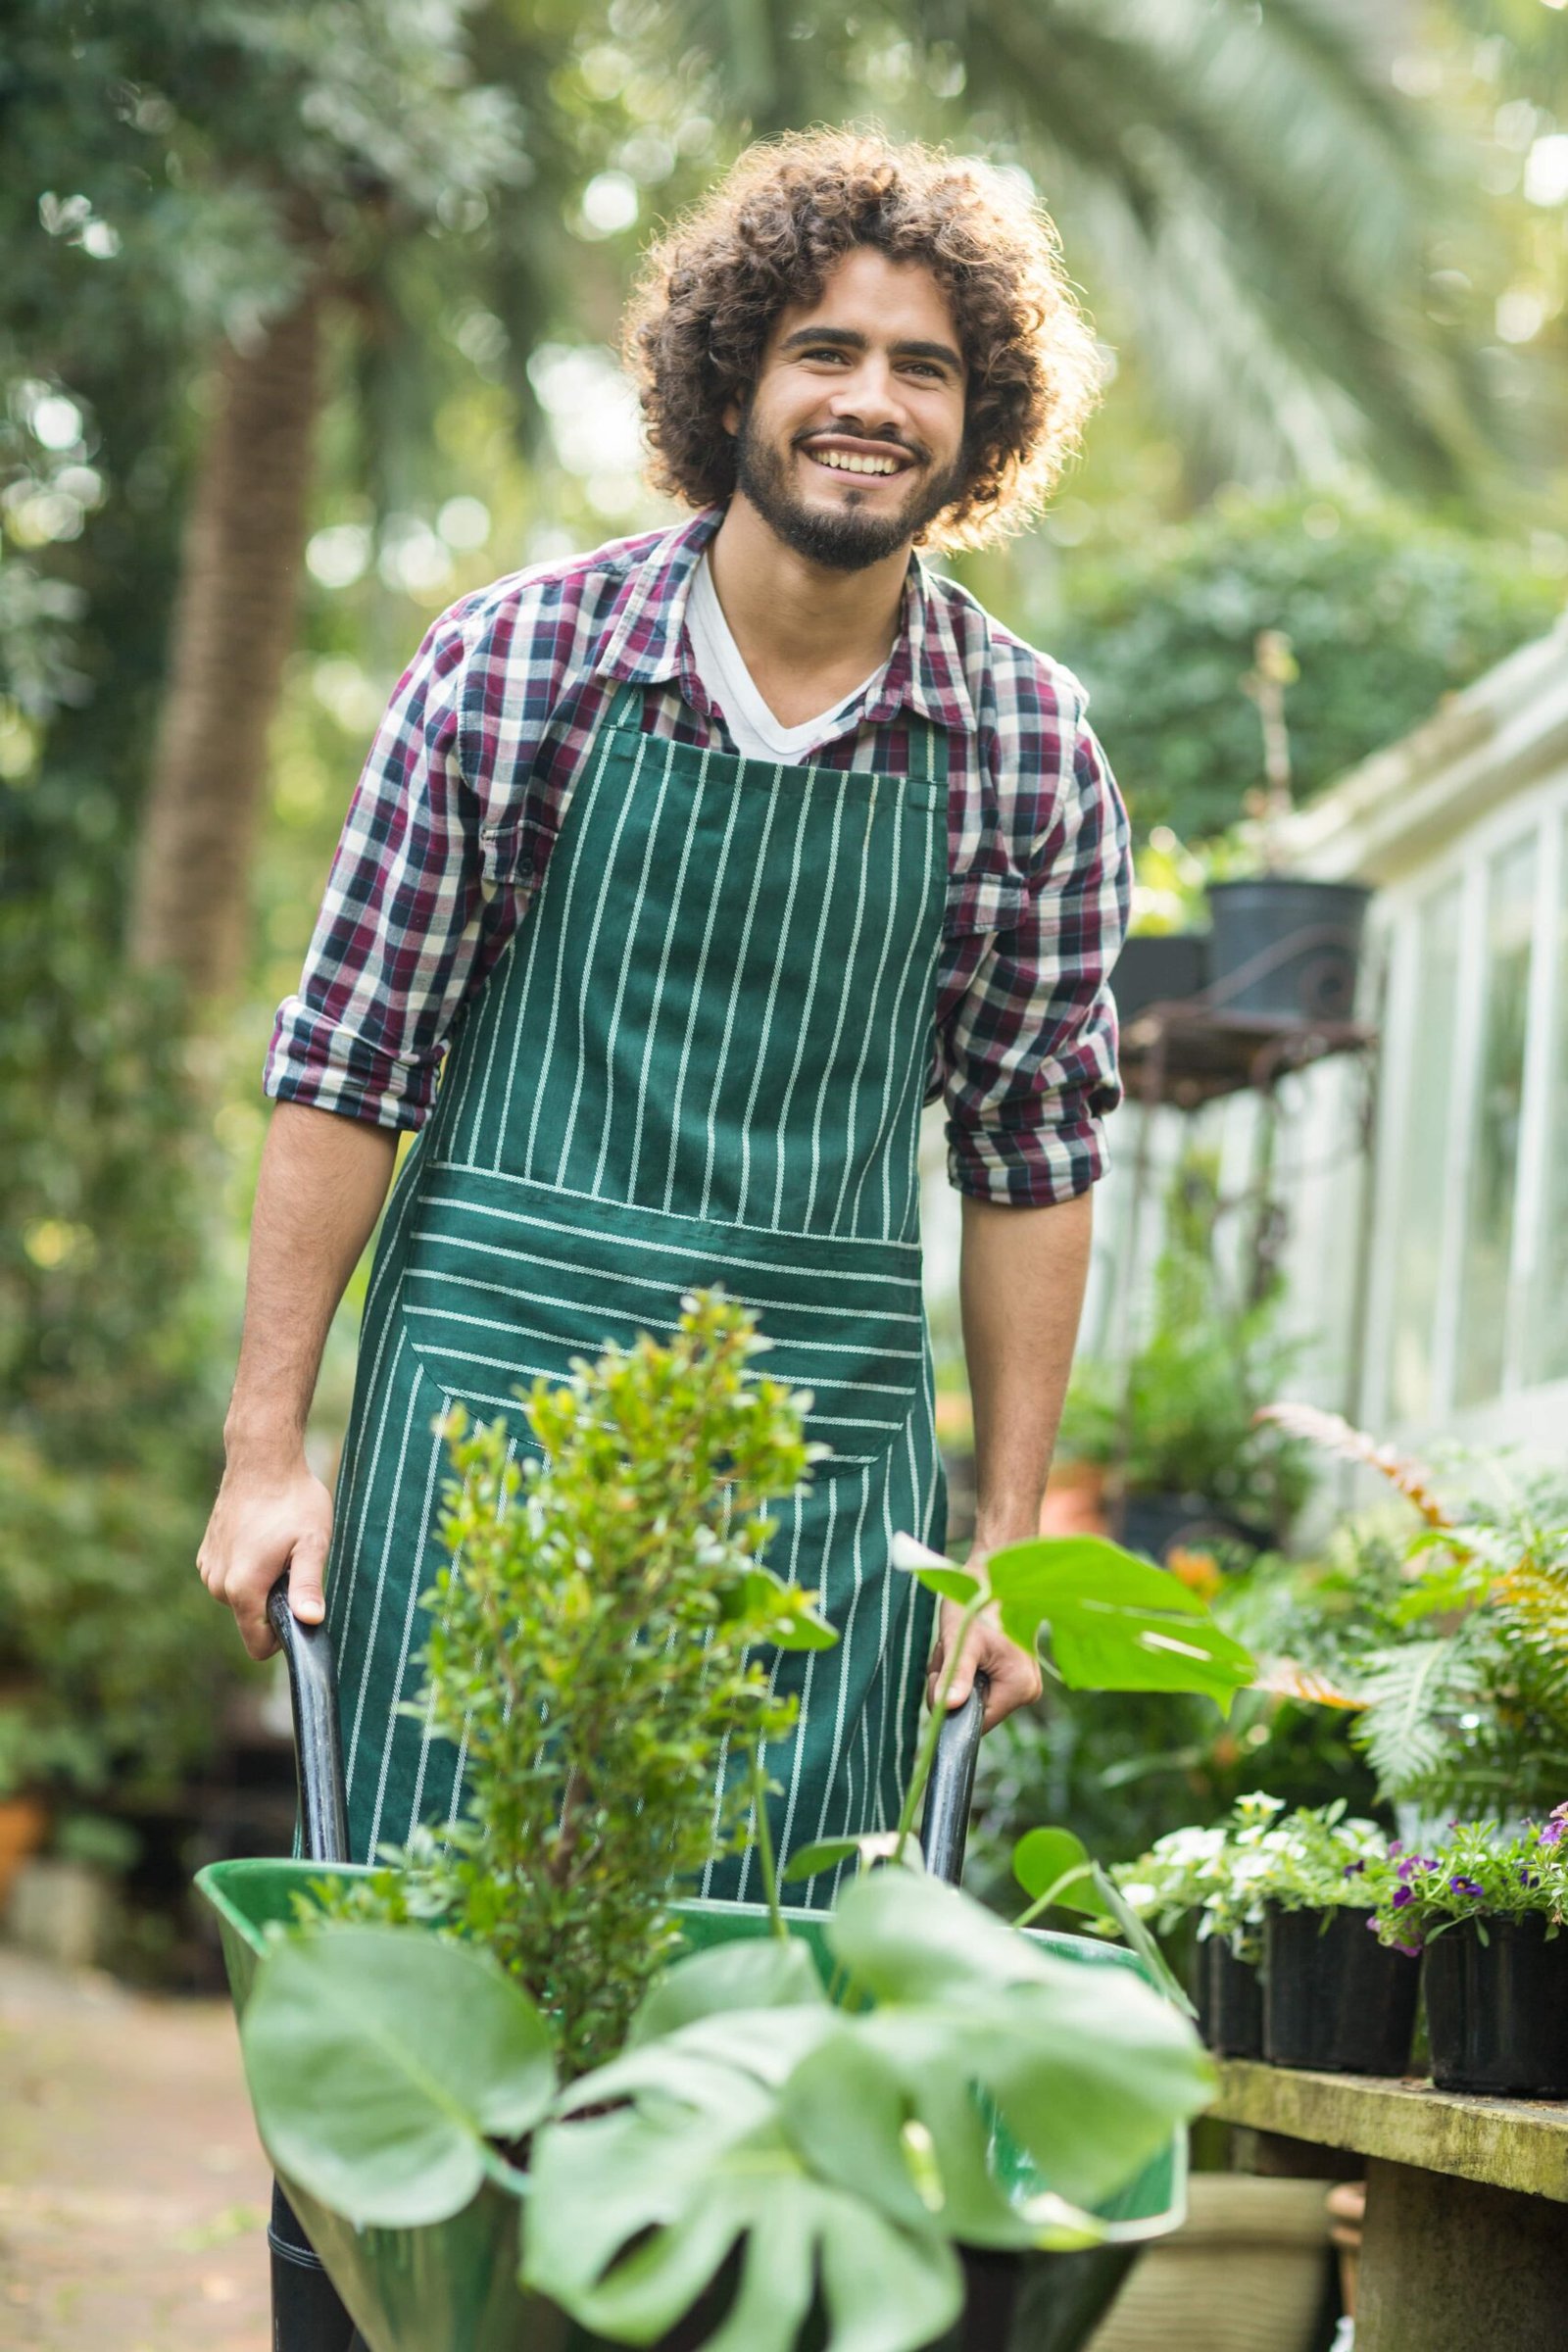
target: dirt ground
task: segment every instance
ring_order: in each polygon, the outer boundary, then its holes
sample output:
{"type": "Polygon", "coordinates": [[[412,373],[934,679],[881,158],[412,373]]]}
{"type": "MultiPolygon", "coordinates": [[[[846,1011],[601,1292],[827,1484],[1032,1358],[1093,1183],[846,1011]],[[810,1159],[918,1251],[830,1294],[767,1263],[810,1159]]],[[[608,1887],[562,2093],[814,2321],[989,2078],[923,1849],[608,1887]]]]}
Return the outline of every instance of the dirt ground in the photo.
{"type": "Polygon", "coordinates": [[[105,1977],[59,1972],[0,1944],[0,2344],[9,2352],[270,2352],[265,2227],[271,2182],[250,2120],[231,2015],[225,2003],[150,2000],[126,1991],[105,1977]]]}

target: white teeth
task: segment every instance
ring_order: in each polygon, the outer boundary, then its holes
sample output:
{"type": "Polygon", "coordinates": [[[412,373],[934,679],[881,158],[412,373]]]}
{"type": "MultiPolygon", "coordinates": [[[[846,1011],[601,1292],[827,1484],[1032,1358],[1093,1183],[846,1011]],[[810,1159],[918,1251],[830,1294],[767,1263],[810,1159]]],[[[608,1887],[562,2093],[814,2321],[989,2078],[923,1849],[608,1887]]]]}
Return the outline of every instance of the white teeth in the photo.
{"type": "Polygon", "coordinates": [[[819,463],[835,469],[883,475],[899,470],[897,461],[891,459],[880,459],[829,450],[813,453],[819,463]]]}

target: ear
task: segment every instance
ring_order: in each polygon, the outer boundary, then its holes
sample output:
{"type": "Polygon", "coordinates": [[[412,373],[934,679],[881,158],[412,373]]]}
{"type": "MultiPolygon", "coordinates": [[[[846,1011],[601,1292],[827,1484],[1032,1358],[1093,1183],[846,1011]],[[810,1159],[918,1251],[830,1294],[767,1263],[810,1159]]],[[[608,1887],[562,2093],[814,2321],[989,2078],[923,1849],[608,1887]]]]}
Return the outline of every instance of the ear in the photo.
{"type": "Polygon", "coordinates": [[[726,432],[732,437],[737,435],[742,413],[740,404],[732,400],[721,413],[721,422],[726,432]]]}

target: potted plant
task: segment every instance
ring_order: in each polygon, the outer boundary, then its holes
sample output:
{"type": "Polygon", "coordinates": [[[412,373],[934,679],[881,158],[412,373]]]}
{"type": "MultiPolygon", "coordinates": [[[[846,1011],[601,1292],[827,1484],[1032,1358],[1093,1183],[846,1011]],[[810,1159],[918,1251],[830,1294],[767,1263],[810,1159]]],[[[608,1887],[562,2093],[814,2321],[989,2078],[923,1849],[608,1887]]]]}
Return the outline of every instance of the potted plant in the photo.
{"type": "Polygon", "coordinates": [[[1354,1010],[1361,934],[1371,890],[1357,883],[1322,881],[1284,871],[1286,828],[1293,803],[1290,746],[1285,713],[1285,691],[1298,675],[1289,637],[1278,629],[1263,629],[1254,638],[1254,667],[1243,681],[1243,690],[1257,707],[1263,737],[1265,784],[1249,797],[1249,824],[1239,829],[1241,858],[1258,870],[1208,882],[1210,916],[1208,1001],[1215,1011],[1281,1021],[1348,1021],[1354,1010]]]}
{"type": "Polygon", "coordinates": [[[1432,1854],[1401,1854],[1374,1915],[1381,1939],[1399,1951],[1424,1950],[1424,1987],[1432,2076],[1437,2088],[1494,2094],[1568,2097],[1568,1938],[1560,1934],[1568,1911],[1568,1805],[1561,1805],[1546,1820],[1510,1835],[1494,1821],[1456,1825],[1432,1854]]]}
{"type": "Polygon", "coordinates": [[[1284,1654],[1298,1671],[1294,1687],[1284,1664],[1273,1687],[1355,1711],[1350,1735],[1375,1774],[1379,1797],[1396,1808],[1407,1842],[1428,1844],[1446,1822],[1488,1814],[1503,1799],[1523,1817],[1544,1818],[1568,1785],[1568,1480],[1561,1469],[1500,1452],[1459,1455],[1441,1486],[1423,1465],[1318,1408],[1283,1402],[1263,1407],[1262,1420],[1376,1473],[1398,1498],[1395,1514],[1364,1514],[1341,1529],[1324,1558],[1301,1565],[1259,1645],[1284,1654]]]}
{"type": "MultiPolygon", "coordinates": [[[[787,1753],[788,1714],[761,1650],[822,1641],[808,1598],[766,1567],[760,1498],[801,1476],[800,1401],[748,1370],[756,1340],[741,1310],[699,1295],[668,1349],[644,1341],[526,1406],[550,1471],[516,1465],[503,1430],[458,1431],[446,1535],[463,1566],[443,1574],[420,1706],[439,1733],[468,1737],[467,1809],[445,1849],[424,1838],[384,1868],[231,1863],[204,1872],[235,1976],[248,2079],[265,2141],[372,2352],[438,2338],[455,2352],[627,2341],[790,2351],[797,2345],[955,2346],[961,2313],[1004,2285],[985,2342],[1040,2352],[1084,2340],[1046,2324],[1030,2263],[1138,2238],[1152,2224],[1112,2217],[1208,2094],[1204,2062],[1188,2026],[1128,1956],[1090,1942],[1017,1933],[922,1871],[913,1826],[946,1713],[940,1702],[927,1724],[904,1815],[885,1835],[798,1851],[790,1878],[852,1873],[834,1911],[784,1905],[767,1833],[767,1775],[787,1753]],[[719,1841],[752,1840],[765,1900],[758,1905],[674,1900],[669,1877],[712,1849],[715,1750],[725,1738],[754,1758],[719,1810],[719,1841]]],[[[1250,1666],[1176,1581],[1101,1541],[1012,1545],[978,1577],[913,1545],[903,1555],[912,1577],[1031,1643],[1048,1623],[1054,1668],[1076,1686],[1206,1690],[1224,1705],[1250,1666]]]]}
{"type": "Polygon", "coordinates": [[[1239,1798],[1226,1820],[1209,1828],[1182,1828],[1157,1840],[1146,1855],[1113,1873],[1124,1897],[1157,1934],[1167,1935],[1185,1919],[1195,1926],[1195,1984],[1204,2040],[1219,2055],[1251,2059],[1262,2057],[1262,1956],[1264,1910],[1261,1889],[1269,1871],[1277,1818],[1284,1810],[1284,1800],[1256,1790],[1239,1798]]]}
{"type": "Polygon", "coordinates": [[[1201,993],[1207,978],[1207,936],[1203,929],[1202,865],[1168,826],[1156,825],[1139,848],[1133,893],[1130,930],[1110,978],[1119,1024],[1124,1035],[1147,1006],[1185,1004],[1201,993]]]}
{"type": "Polygon", "coordinates": [[[1128,1362],[1080,1358],[1069,1385],[1056,1452],[1064,1462],[1102,1464],[1108,1484],[1111,1531],[1131,1549],[1163,1561],[1174,1548],[1244,1544],[1255,1551],[1281,1539],[1309,1489],[1308,1447],[1292,1430],[1259,1417],[1260,1409],[1278,1391],[1296,1348],[1279,1335],[1277,1292],[1245,1303],[1227,1299],[1215,1263],[1212,1227],[1217,1210],[1217,1177],[1211,1165],[1191,1158],[1170,1189],[1166,1209],[1166,1242],[1153,1270],[1152,1317],[1128,1362]]]}
{"type": "Polygon", "coordinates": [[[1396,1858],[1375,1822],[1347,1817],[1343,1799],[1318,1809],[1302,1808],[1283,1817],[1266,1835],[1254,1891],[1263,1903],[1263,2051],[1269,2062],[1316,2070],[1391,2076],[1403,2073],[1410,2050],[1419,1970],[1413,1955],[1385,1945],[1374,1933],[1376,1908],[1396,1882],[1396,1858]]]}

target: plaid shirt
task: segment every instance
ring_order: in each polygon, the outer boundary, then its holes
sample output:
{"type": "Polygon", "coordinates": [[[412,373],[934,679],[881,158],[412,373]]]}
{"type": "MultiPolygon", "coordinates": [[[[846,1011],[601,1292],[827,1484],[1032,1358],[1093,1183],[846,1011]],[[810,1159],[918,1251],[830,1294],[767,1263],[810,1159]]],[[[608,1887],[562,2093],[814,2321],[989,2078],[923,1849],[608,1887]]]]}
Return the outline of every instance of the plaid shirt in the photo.
{"type": "MultiPolygon", "coordinates": [[[[298,993],[280,1006],[265,1077],[269,1095],[402,1129],[423,1122],[452,1022],[516,931],[541,881],[587,746],[623,680],[646,683],[645,727],[696,747],[735,748],[694,666],[684,611],[692,573],[721,515],[712,510],[677,527],[513,575],[461,601],[435,622],[394,693],[348,813],[298,993]]],[[[1125,929],[1130,882],[1126,820],[1074,676],[1001,628],[964,591],[914,563],[890,663],[845,710],[813,763],[907,775],[914,755],[908,713],[946,728],[949,742],[949,887],[927,1101],[945,1096],[951,1178],[962,1192],[1007,1203],[1048,1204],[1085,1190],[1105,1166],[1102,1118],[1117,1102],[1115,1012],[1105,984],[1125,929]]]]}

